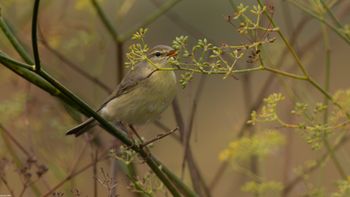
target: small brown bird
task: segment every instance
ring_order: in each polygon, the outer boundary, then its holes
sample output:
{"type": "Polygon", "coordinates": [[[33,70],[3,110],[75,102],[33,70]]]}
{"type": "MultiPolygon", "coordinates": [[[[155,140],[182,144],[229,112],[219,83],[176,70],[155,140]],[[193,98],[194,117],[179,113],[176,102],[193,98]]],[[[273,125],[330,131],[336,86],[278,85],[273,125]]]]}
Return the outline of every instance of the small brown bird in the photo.
{"type": "MultiPolygon", "coordinates": [[[[97,112],[105,119],[114,123],[122,122],[131,125],[137,124],[135,125],[143,124],[150,120],[154,120],[169,106],[176,95],[176,77],[174,71],[170,70],[161,70],[161,68],[170,68],[169,59],[172,57],[176,56],[176,51],[172,48],[165,45],[158,45],[151,49],[147,55],[149,59],[152,63],[145,61],[139,63],[134,66],[134,69],[128,72],[112,94],[102,105],[97,112]]],[[[65,134],[79,136],[98,124],[96,120],[92,118],[90,118],[70,130],[65,134]]]]}

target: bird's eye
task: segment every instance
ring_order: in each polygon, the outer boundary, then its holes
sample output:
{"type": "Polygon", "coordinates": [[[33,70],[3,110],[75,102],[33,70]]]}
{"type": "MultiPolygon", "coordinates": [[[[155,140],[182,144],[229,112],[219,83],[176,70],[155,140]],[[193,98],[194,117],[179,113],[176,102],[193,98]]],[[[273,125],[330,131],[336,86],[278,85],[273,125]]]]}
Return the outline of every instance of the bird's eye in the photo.
{"type": "Polygon", "coordinates": [[[155,55],[156,57],[160,57],[161,56],[161,52],[156,52],[155,55]]]}

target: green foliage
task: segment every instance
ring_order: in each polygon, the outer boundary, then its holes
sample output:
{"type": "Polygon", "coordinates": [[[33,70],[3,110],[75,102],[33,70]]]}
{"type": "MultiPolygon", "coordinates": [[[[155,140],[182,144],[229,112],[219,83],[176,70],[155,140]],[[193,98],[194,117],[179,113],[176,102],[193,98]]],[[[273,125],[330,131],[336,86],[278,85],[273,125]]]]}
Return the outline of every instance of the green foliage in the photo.
{"type": "Polygon", "coordinates": [[[141,177],[142,176],[133,177],[132,173],[129,172],[130,168],[129,168],[132,163],[132,162],[137,163],[139,162],[135,160],[138,158],[138,154],[136,152],[129,148],[122,145],[120,148],[118,153],[112,152],[110,152],[112,156],[119,160],[120,161],[125,165],[130,182],[129,189],[134,192],[144,194],[142,195],[149,196],[154,196],[156,193],[161,192],[165,192],[165,190],[164,186],[160,180],[155,175],[155,174],[150,171],[145,174],[145,175],[141,177]]]}
{"type": "Polygon", "coordinates": [[[146,33],[147,33],[148,29],[146,28],[140,28],[139,31],[138,31],[132,35],[131,39],[134,40],[139,40],[143,41],[146,33]]]}
{"type": "Polygon", "coordinates": [[[126,165],[130,165],[137,157],[137,153],[133,150],[129,148],[124,146],[125,145],[121,145],[119,149],[119,153],[111,152],[109,153],[117,159],[124,163],[126,165]]]}
{"type": "Polygon", "coordinates": [[[283,184],[279,182],[273,181],[267,181],[259,183],[254,181],[250,181],[246,183],[241,187],[242,191],[252,193],[256,195],[262,196],[266,196],[270,197],[275,196],[279,196],[278,194],[283,188],[283,184]]]}
{"type": "Polygon", "coordinates": [[[269,122],[273,121],[278,120],[277,110],[277,106],[278,102],[282,101],[286,98],[280,93],[273,93],[268,97],[264,99],[264,105],[263,105],[260,113],[258,113],[255,111],[254,110],[251,114],[251,118],[247,123],[249,124],[256,125],[257,122],[269,122]]]}
{"type": "Polygon", "coordinates": [[[237,162],[244,161],[248,159],[252,156],[258,156],[262,157],[267,155],[271,153],[277,149],[285,143],[285,138],[277,131],[270,130],[255,135],[251,137],[243,137],[239,139],[231,141],[226,149],[223,150],[219,155],[219,160],[224,161],[228,160],[233,162],[237,162]]]}
{"type": "Polygon", "coordinates": [[[132,40],[135,40],[141,42],[139,43],[135,43],[129,46],[129,49],[127,54],[126,55],[128,61],[125,64],[127,68],[133,69],[136,64],[140,62],[145,61],[147,58],[147,54],[146,54],[149,49],[148,45],[145,43],[144,38],[145,34],[147,33],[148,29],[141,28],[140,30],[132,35],[132,40]]]}
{"type": "Polygon", "coordinates": [[[349,38],[350,34],[350,25],[346,24],[348,25],[344,25],[344,26],[341,30],[341,32],[348,36],[349,38]]]}
{"type": "MultiPolygon", "coordinates": [[[[214,74],[220,74],[225,79],[231,76],[235,73],[242,72],[246,72],[254,70],[260,70],[264,68],[261,65],[257,64],[257,57],[260,50],[259,49],[262,45],[266,45],[275,41],[275,38],[266,37],[251,43],[237,45],[223,44],[221,46],[217,46],[210,42],[206,38],[200,39],[191,47],[188,46],[188,36],[177,36],[172,43],[172,47],[177,50],[177,57],[169,62],[173,65],[169,68],[156,68],[160,70],[179,70],[185,72],[181,76],[180,83],[184,88],[188,84],[196,73],[209,75],[214,74]],[[244,61],[244,57],[248,58],[247,62],[256,66],[248,69],[237,69],[237,64],[244,61]]],[[[136,64],[142,61],[147,61],[151,63],[146,54],[149,48],[144,39],[148,29],[140,29],[139,31],[133,34],[132,39],[137,42],[130,46],[127,55],[127,59],[126,66],[132,69],[136,64]]],[[[259,25],[254,28],[250,26],[249,31],[256,31],[257,29],[270,32],[275,30],[262,27],[259,25]]],[[[262,12],[259,7],[255,7],[251,10],[260,16],[262,12]]],[[[260,24],[259,20],[256,24],[260,24]]]]}
{"type": "Polygon", "coordinates": [[[233,17],[234,20],[240,20],[240,24],[238,30],[239,34],[247,34],[252,32],[255,33],[256,31],[271,32],[277,31],[280,29],[276,28],[265,27],[261,25],[261,21],[262,15],[266,10],[266,6],[261,7],[260,5],[255,5],[251,8],[247,5],[245,5],[241,3],[236,9],[235,13],[233,17]],[[253,14],[253,17],[250,17],[249,14],[253,14]],[[246,12],[250,11],[249,12],[249,13],[246,12]]]}
{"type": "Polygon", "coordinates": [[[332,115],[331,113],[330,121],[334,123],[337,122],[344,120],[348,120],[347,116],[344,111],[350,112],[350,89],[346,89],[348,90],[338,90],[333,96],[334,100],[342,106],[344,110],[342,110],[336,109],[332,110],[332,115]]]}
{"type": "MultiPolygon", "coordinates": [[[[294,51],[293,46],[300,45],[300,51],[305,48],[297,41],[289,46],[288,39],[292,42],[294,34],[289,38],[285,39],[272,20],[265,20],[264,13],[273,17],[278,16],[273,13],[272,5],[265,6],[261,5],[248,6],[241,4],[236,8],[234,15],[228,17],[228,22],[233,24],[236,30],[247,39],[250,43],[240,44],[225,43],[221,45],[217,45],[205,38],[198,39],[193,46],[189,46],[189,36],[177,36],[171,44],[178,52],[177,58],[172,60],[170,68],[161,68],[165,70],[180,70],[181,74],[180,84],[184,87],[194,78],[195,74],[204,74],[208,75],[219,74],[224,80],[238,73],[265,70],[284,76],[309,82],[325,96],[329,99],[330,103],[316,102],[307,103],[304,101],[298,100],[290,114],[291,120],[279,115],[278,111],[285,106],[280,107],[279,103],[286,99],[281,93],[274,93],[264,100],[264,104],[261,109],[253,112],[248,123],[255,125],[262,123],[276,123],[278,128],[285,128],[300,131],[302,136],[312,149],[318,150],[322,147],[323,141],[329,137],[338,135],[341,131],[349,131],[349,116],[345,113],[350,111],[350,90],[341,90],[332,96],[312,79],[307,70],[299,75],[278,70],[280,65],[269,67],[268,64],[273,65],[265,55],[271,55],[264,50],[276,39],[269,33],[278,32],[280,37],[285,41],[285,46],[292,54],[294,59],[303,69],[302,60],[294,51]]],[[[231,142],[226,149],[222,151],[219,157],[221,161],[242,162],[247,161],[254,156],[262,158],[276,150],[285,143],[286,139],[277,131],[269,130],[264,132],[258,132],[248,137],[246,136],[231,142]]],[[[163,191],[163,186],[152,172],[135,177],[128,173],[131,183],[130,188],[144,196],[153,196],[159,191],[163,191]]],[[[55,48],[68,52],[73,52],[83,44],[91,43],[100,37],[83,30],[78,32],[78,39],[70,40],[68,36],[49,37],[48,42],[55,48]]],[[[147,53],[149,48],[145,41],[147,29],[141,29],[130,38],[137,43],[131,45],[127,54],[127,67],[131,69],[139,62],[148,60],[147,53]]],[[[7,114],[0,117],[0,122],[7,123],[23,114],[25,108],[26,97],[22,95],[15,95],[13,99],[0,102],[0,114],[7,114]]],[[[243,191],[252,193],[258,196],[272,196],[283,189],[283,184],[273,181],[265,181],[258,175],[259,181],[249,181],[242,187],[243,191]]],[[[328,20],[332,14],[329,9],[339,1],[301,1],[305,7],[309,8],[319,21],[328,20]]],[[[138,157],[137,153],[128,147],[122,146],[119,153],[110,153],[126,165],[130,165],[138,157]]],[[[332,194],[331,197],[349,196],[349,180],[340,180],[338,184],[338,191],[332,194]]],[[[350,25],[337,24],[337,18],[333,18],[334,27],[329,28],[346,38],[350,35],[350,25]]],[[[308,191],[306,196],[326,196],[323,186],[313,187],[307,181],[305,185],[308,191]]],[[[305,164],[298,174],[306,180],[308,176],[307,170],[319,165],[321,160],[311,160],[305,164]]],[[[73,4],[77,10],[92,10],[91,0],[77,0],[73,4]]],[[[65,127],[60,124],[61,120],[54,117],[46,117],[51,120],[45,126],[49,125],[58,130],[65,127]]],[[[42,122],[32,119],[31,128],[35,130],[51,130],[42,126],[35,127],[42,122]]],[[[129,38],[129,34],[117,36],[117,40],[124,43],[125,39],[118,38],[129,38]]],[[[2,5],[9,6],[16,1],[9,0],[2,3],[2,5]]],[[[80,54],[85,59],[84,53],[72,54],[77,60],[80,54]]],[[[105,186],[110,184],[104,181],[109,179],[109,177],[100,179],[105,186]]],[[[78,161],[71,172],[78,172],[78,161]]],[[[28,29],[24,28],[18,35],[25,35],[28,29]]],[[[29,6],[22,0],[15,3],[29,6]]],[[[283,54],[282,46],[277,46],[278,50],[283,54]]],[[[284,56],[272,54],[275,58],[279,58],[284,56]]],[[[28,176],[28,171],[23,170],[23,175],[28,176]]],[[[71,30],[71,26],[65,25],[65,29],[71,30]]],[[[44,34],[48,31],[43,23],[44,34]]],[[[51,92],[53,94],[61,94],[61,91],[51,92]]],[[[95,52],[97,47],[85,47],[90,48],[95,52]]],[[[128,1],[130,8],[134,1],[128,1]]],[[[172,179],[170,186],[177,182],[172,179]]],[[[41,108],[48,108],[43,105],[39,105],[41,108]]],[[[36,142],[37,137],[30,141],[36,142]]],[[[146,25],[151,20],[146,19],[146,25]]],[[[26,25],[29,21],[23,20],[26,25]]],[[[55,112],[54,116],[61,114],[55,112]]],[[[302,31],[296,30],[295,34],[302,31]]],[[[344,132],[343,137],[348,135],[344,132]]],[[[169,181],[172,177],[168,175],[169,181]]],[[[284,60],[283,65],[287,65],[284,60]]]]}
{"type": "Polygon", "coordinates": [[[337,182],[337,185],[338,191],[331,194],[331,197],[346,197],[350,196],[350,179],[348,180],[341,180],[337,182]]]}
{"type": "MultiPolygon", "coordinates": [[[[292,111],[291,110],[291,115],[294,115],[299,122],[293,123],[288,123],[281,118],[278,114],[277,104],[285,99],[283,95],[279,93],[274,93],[264,99],[264,103],[261,108],[260,112],[254,111],[251,113],[251,117],[247,124],[257,125],[255,124],[260,123],[266,123],[273,122],[277,123],[281,126],[287,128],[296,129],[300,130],[302,135],[307,143],[310,144],[311,148],[315,150],[319,150],[322,146],[325,137],[331,134],[332,130],[346,127],[349,123],[349,120],[342,120],[346,118],[345,112],[337,107],[330,118],[331,119],[330,123],[324,123],[324,113],[328,110],[328,106],[320,102],[316,102],[313,106],[305,103],[300,102],[296,102],[292,111]]],[[[334,96],[335,100],[342,106],[346,109],[350,108],[350,91],[338,91],[334,96]]]]}
{"type": "Polygon", "coordinates": [[[129,177],[131,181],[130,187],[131,191],[145,195],[150,197],[154,196],[158,193],[163,192],[165,192],[164,187],[164,186],[154,174],[149,172],[145,176],[141,177],[129,177]]]}

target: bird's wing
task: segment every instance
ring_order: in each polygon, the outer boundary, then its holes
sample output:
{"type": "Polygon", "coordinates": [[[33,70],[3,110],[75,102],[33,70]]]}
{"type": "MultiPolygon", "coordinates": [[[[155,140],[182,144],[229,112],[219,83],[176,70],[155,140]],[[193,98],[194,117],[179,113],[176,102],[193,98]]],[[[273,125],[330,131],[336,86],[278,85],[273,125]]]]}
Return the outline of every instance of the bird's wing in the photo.
{"type": "Polygon", "coordinates": [[[134,90],[137,85],[150,77],[156,70],[155,68],[146,65],[145,66],[146,62],[140,62],[139,64],[135,65],[135,69],[131,70],[126,74],[121,82],[113,92],[105,101],[99,109],[99,110],[103,108],[109,101],[121,95],[126,94],[134,90]]]}

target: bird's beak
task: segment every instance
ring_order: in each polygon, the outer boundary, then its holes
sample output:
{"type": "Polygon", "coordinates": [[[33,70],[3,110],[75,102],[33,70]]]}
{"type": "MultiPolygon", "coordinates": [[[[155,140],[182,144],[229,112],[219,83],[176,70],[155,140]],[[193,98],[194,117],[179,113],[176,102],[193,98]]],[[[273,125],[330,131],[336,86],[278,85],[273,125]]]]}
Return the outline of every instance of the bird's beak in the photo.
{"type": "Polygon", "coordinates": [[[173,50],[169,51],[166,55],[166,56],[171,57],[175,57],[177,55],[177,51],[176,50],[173,50]]]}

